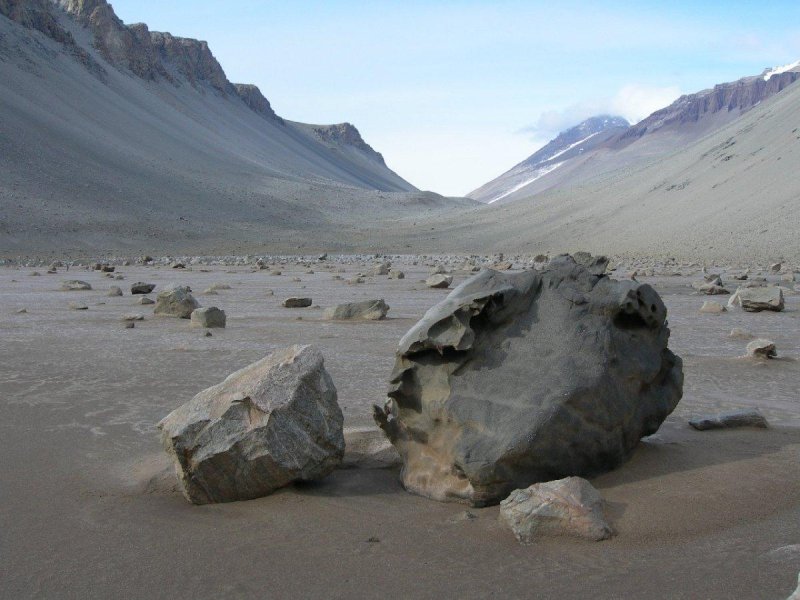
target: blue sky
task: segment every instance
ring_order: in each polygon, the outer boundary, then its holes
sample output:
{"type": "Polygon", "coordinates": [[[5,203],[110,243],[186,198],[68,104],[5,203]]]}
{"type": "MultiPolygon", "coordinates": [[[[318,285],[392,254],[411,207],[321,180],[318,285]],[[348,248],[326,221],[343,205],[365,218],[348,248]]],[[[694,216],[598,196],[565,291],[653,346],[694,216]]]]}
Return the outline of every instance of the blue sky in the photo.
{"type": "Polygon", "coordinates": [[[780,2],[662,2],[378,1],[277,2],[250,0],[207,1],[203,0],[112,0],[116,13],[127,23],[146,22],[151,29],[206,40],[232,81],[257,84],[279,114],[288,119],[314,123],[352,122],[395,171],[419,187],[450,195],[463,195],[518,163],[562,130],[595,113],[612,112],[637,121],[678,96],[800,59],[800,2],[780,2]]]}

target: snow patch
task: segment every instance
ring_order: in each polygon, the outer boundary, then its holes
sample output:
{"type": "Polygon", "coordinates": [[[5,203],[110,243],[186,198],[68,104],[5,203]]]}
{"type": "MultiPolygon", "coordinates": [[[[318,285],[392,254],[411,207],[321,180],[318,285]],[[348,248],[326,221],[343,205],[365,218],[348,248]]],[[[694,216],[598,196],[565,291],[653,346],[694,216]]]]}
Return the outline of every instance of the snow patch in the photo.
{"type": "Polygon", "coordinates": [[[768,81],[772,76],[790,71],[796,68],[800,67],[800,60],[790,63],[790,64],[772,68],[765,73],[763,77],[764,81],[768,81]]]}
{"type": "Polygon", "coordinates": [[[491,204],[499,200],[508,196],[530,184],[564,164],[567,161],[563,161],[550,166],[542,167],[534,171],[534,176],[513,187],[507,191],[487,202],[487,204],[491,204]]]}
{"type": "Polygon", "coordinates": [[[578,145],[597,135],[602,132],[596,132],[570,145],[566,148],[548,158],[547,161],[552,160],[562,155],[578,145]]]}

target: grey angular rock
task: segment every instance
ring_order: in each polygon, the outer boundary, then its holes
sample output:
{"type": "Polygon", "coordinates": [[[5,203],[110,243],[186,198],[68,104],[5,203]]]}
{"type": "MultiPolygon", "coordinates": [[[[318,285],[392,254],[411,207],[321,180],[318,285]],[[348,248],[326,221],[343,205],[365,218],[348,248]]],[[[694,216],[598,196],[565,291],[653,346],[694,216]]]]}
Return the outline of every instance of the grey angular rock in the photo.
{"type": "Polygon", "coordinates": [[[696,418],[689,421],[690,426],[701,431],[715,429],[721,429],[743,427],[768,428],[768,423],[762,414],[756,410],[740,410],[716,415],[696,418]]]}
{"type": "Polygon", "coordinates": [[[204,390],[159,422],[163,446],[174,461],[183,493],[189,501],[198,504],[244,500],[264,496],[295,481],[307,481],[322,478],[340,464],[344,453],[343,418],[334,384],[326,370],[321,352],[313,346],[293,346],[274,353],[230,375],[221,383],[204,390]]]}
{"type": "Polygon", "coordinates": [[[324,313],[324,318],[331,320],[381,320],[385,318],[390,308],[383,299],[377,299],[358,302],[342,304],[326,309],[324,313]]]}
{"type": "Polygon", "coordinates": [[[138,321],[143,321],[145,316],[139,313],[129,313],[131,314],[126,314],[120,319],[127,322],[138,321]]]}
{"type": "Polygon", "coordinates": [[[386,275],[390,273],[391,263],[387,262],[383,262],[377,265],[376,265],[370,270],[370,274],[375,276],[386,275]]]}
{"type": "Polygon", "coordinates": [[[511,529],[518,541],[525,543],[531,543],[542,537],[564,536],[581,538],[596,541],[607,539],[613,534],[613,530],[604,518],[602,497],[588,481],[579,477],[568,477],[563,479],[534,484],[527,488],[514,490],[500,505],[499,521],[511,529]]]}
{"type": "Polygon", "coordinates": [[[108,291],[106,295],[110,297],[118,297],[123,295],[122,289],[117,286],[111,286],[108,291]]]}
{"type": "Polygon", "coordinates": [[[191,322],[191,326],[195,327],[214,328],[226,328],[226,313],[222,310],[216,307],[196,308],[191,314],[190,318],[191,322]]]}
{"type": "Polygon", "coordinates": [[[200,306],[196,299],[191,295],[191,288],[184,286],[179,286],[164,290],[158,293],[154,310],[155,315],[190,319],[191,313],[200,306]]]}
{"type": "Polygon", "coordinates": [[[84,303],[76,302],[69,302],[68,307],[72,310],[88,310],[88,306],[84,303]]]}
{"type": "Polygon", "coordinates": [[[425,284],[429,287],[434,288],[439,288],[444,289],[449,287],[453,281],[453,277],[449,275],[438,274],[434,274],[429,277],[425,280],[425,284]]]}
{"type": "Polygon", "coordinates": [[[405,274],[403,271],[397,270],[391,270],[389,274],[389,278],[391,279],[395,279],[399,280],[401,279],[405,279],[405,274]]]}
{"type": "Polygon", "coordinates": [[[82,291],[91,290],[92,288],[90,284],[84,281],[76,280],[66,280],[62,282],[61,289],[64,291],[82,291]]]}
{"type": "Polygon", "coordinates": [[[144,296],[143,296],[138,300],[138,304],[143,305],[151,305],[155,303],[151,298],[144,296]]]}
{"type": "Polygon", "coordinates": [[[147,283],[143,282],[137,282],[131,285],[131,295],[139,295],[148,294],[152,292],[155,288],[156,284],[147,283]]]}
{"type": "Polygon", "coordinates": [[[664,303],[650,286],[596,275],[567,255],[554,258],[544,270],[511,274],[485,270],[460,285],[434,307],[401,339],[385,408],[375,408],[375,418],[403,457],[402,481],[407,490],[436,499],[464,501],[479,506],[496,503],[514,489],[571,475],[589,475],[615,468],[627,458],[642,436],[653,434],[682,397],[682,361],[667,348],[669,334],[664,303]]]}
{"type": "Polygon", "coordinates": [[[714,301],[704,301],[703,304],[699,310],[699,312],[707,314],[721,314],[728,311],[723,305],[718,302],[714,301]]]}
{"type": "Polygon", "coordinates": [[[778,312],[784,310],[784,299],[782,290],[777,287],[753,287],[751,288],[739,288],[731,297],[728,302],[728,306],[739,306],[747,312],[774,311],[778,312]]]}
{"type": "Polygon", "coordinates": [[[313,302],[313,299],[308,297],[290,297],[285,299],[282,303],[283,306],[287,308],[303,308],[311,306],[313,302]]]}
{"type": "Polygon", "coordinates": [[[747,355],[752,357],[761,358],[772,358],[777,357],[776,345],[773,341],[762,338],[758,338],[748,343],[746,349],[747,355]]]}

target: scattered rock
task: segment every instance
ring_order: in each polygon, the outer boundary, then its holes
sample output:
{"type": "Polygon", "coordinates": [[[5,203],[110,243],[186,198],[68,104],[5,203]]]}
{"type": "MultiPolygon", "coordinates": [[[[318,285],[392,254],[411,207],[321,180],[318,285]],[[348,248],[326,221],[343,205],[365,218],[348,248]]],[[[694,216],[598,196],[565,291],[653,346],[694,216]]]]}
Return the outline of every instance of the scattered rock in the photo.
{"type": "Polygon", "coordinates": [[[768,424],[766,420],[761,413],[756,410],[742,410],[715,415],[697,418],[689,421],[690,426],[697,430],[703,431],[714,429],[720,429],[744,427],[767,428],[768,424]]]}
{"type": "Polygon", "coordinates": [[[278,270],[272,270],[270,273],[271,276],[280,276],[282,275],[282,271],[278,270]]]}
{"type": "Polygon", "coordinates": [[[143,296],[138,300],[138,304],[143,305],[151,305],[155,303],[153,300],[148,297],[144,296],[143,296]]]}
{"type": "Polygon", "coordinates": [[[776,346],[774,342],[770,340],[761,338],[752,341],[746,346],[747,355],[751,357],[766,358],[773,358],[777,356],[776,346]]]}
{"type": "Polygon", "coordinates": [[[343,417],[337,402],[336,387],[325,369],[322,353],[314,346],[293,346],[274,353],[230,375],[221,383],[197,394],[192,400],[175,410],[159,423],[163,445],[174,461],[184,495],[191,502],[198,504],[244,500],[264,496],[295,481],[316,480],[328,474],[341,462],[345,447],[342,427],[343,417]]]}
{"type": "Polygon", "coordinates": [[[705,283],[697,287],[697,290],[704,294],[709,295],[726,295],[730,293],[727,289],[720,285],[713,283],[705,283]]]}
{"type": "Polygon", "coordinates": [[[88,305],[84,304],[85,303],[73,302],[69,302],[68,307],[72,310],[88,310],[88,305]]]}
{"type": "Polygon", "coordinates": [[[147,283],[143,282],[138,282],[131,285],[131,294],[134,295],[148,294],[152,292],[155,288],[156,284],[147,283]]]}
{"type": "Polygon", "coordinates": [[[506,261],[502,262],[499,262],[492,265],[492,269],[500,271],[509,270],[513,268],[513,263],[506,261]]]}
{"type": "Polygon", "coordinates": [[[331,320],[352,320],[356,319],[367,320],[381,320],[385,318],[390,308],[383,299],[377,299],[358,302],[341,304],[335,307],[326,309],[324,313],[324,318],[331,320]]]}
{"type": "Polygon", "coordinates": [[[266,296],[274,296],[274,291],[270,289],[268,289],[264,292],[266,296]]]}
{"type": "Polygon", "coordinates": [[[728,311],[723,305],[718,302],[714,301],[704,301],[702,306],[698,311],[702,313],[713,314],[721,314],[728,311]]]}
{"type": "Polygon", "coordinates": [[[183,285],[158,292],[154,313],[155,315],[190,319],[191,313],[200,306],[196,299],[191,295],[191,288],[183,285]]]}
{"type": "Polygon", "coordinates": [[[383,262],[377,265],[376,265],[371,269],[370,274],[374,276],[388,275],[390,271],[391,264],[387,262],[383,262]]]}
{"type": "Polygon", "coordinates": [[[290,297],[285,299],[282,303],[283,306],[287,308],[303,308],[311,306],[313,302],[312,298],[304,297],[290,297]]]}
{"type": "Polygon", "coordinates": [[[135,328],[135,323],[132,321],[127,321],[125,324],[125,328],[127,329],[131,329],[135,328]]]}
{"type": "Polygon", "coordinates": [[[342,467],[350,468],[376,469],[393,467],[403,464],[396,450],[380,429],[373,428],[349,428],[344,431],[345,451],[342,467]]]}
{"type": "Polygon", "coordinates": [[[29,273],[29,276],[41,276],[41,273],[37,271],[32,271],[34,272],[29,273]]]}
{"type": "Polygon", "coordinates": [[[16,314],[25,314],[28,312],[26,308],[21,308],[16,311],[16,314]]]}
{"type": "Polygon", "coordinates": [[[226,328],[226,313],[222,310],[216,307],[197,308],[190,314],[191,326],[195,327],[214,328],[226,328]]]}
{"type": "Polygon", "coordinates": [[[171,264],[171,268],[176,269],[184,269],[186,268],[184,263],[180,262],[175,262],[171,264]]]}
{"type": "Polygon", "coordinates": [[[608,539],[614,532],[604,518],[602,497],[588,481],[579,477],[568,477],[563,479],[534,484],[527,488],[514,490],[500,505],[499,521],[511,529],[518,541],[525,543],[531,543],[542,537],[565,536],[582,538],[594,541],[608,539]]]}
{"type": "Polygon", "coordinates": [[[403,271],[397,270],[391,270],[389,274],[389,278],[391,279],[395,279],[400,280],[405,278],[405,274],[403,271]]]}
{"type": "Polygon", "coordinates": [[[771,311],[782,311],[784,308],[784,298],[781,289],[776,287],[755,287],[751,288],[739,288],[735,293],[728,301],[728,306],[739,306],[744,310],[748,312],[758,312],[766,310],[771,311]]]}
{"type": "Polygon", "coordinates": [[[357,276],[348,280],[347,279],[347,284],[350,285],[362,284],[366,281],[361,277],[357,276]]]}
{"type": "Polygon", "coordinates": [[[605,261],[586,268],[567,256],[555,257],[543,271],[529,270],[511,274],[486,269],[460,285],[433,308],[401,339],[385,408],[375,408],[375,419],[404,458],[403,485],[410,491],[439,500],[460,500],[479,506],[496,503],[514,489],[537,482],[572,475],[586,476],[615,468],[627,458],[642,437],[653,434],[682,397],[682,361],[667,348],[666,308],[657,293],[648,285],[591,273],[605,270],[605,261]]]}
{"type": "Polygon", "coordinates": [[[733,328],[729,334],[729,338],[742,339],[749,339],[753,338],[753,334],[745,329],[737,328],[733,328]]]}
{"type": "Polygon", "coordinates": [[[106,295],[110,297],[118,297],[123,295],[123,293],[120,287],[116,286],[111,286],[108,291],[106,295]]]}
{"type": "Polygon", "coordinates": [[[453,280],[453,277],[449,275],[435,274],[425,279],[425,283],[429,288],[445,289],[449,287],[453,280]]]}
{"type": "Polygon", "coordinates": [[[131,321],[143,321],[144,319],[144,315],[137,313],[129,313],[131,314],[127,314],[123,315],[122,320],[130,322],[131,321]]]}
{"type": "Polygon", "coordinates": [[[778,273],[780,272],[782,267],[782,263],[778,262],[770,265],[769,270],[772,273],[778,273]]]}
{"type": "Polygon", "coordinates": [[[82,291],[91,290],[92,288],[90,284],[84,281],[76,280],[66,280],[62,282],[61,290],[66,291],[82,291]]]}
{"type": "Polygon", "coordinates": [[[792,272],[784,274],[781,278],[781,281],[784,282],[792,283],[796,281],[797,281],[797,274],[792,272]]]}
{"type": "Polygon", "coordinates": [[[206,331],[204,335],[206,337],[212,337],[212,333],[210,331],[206,331]]]}

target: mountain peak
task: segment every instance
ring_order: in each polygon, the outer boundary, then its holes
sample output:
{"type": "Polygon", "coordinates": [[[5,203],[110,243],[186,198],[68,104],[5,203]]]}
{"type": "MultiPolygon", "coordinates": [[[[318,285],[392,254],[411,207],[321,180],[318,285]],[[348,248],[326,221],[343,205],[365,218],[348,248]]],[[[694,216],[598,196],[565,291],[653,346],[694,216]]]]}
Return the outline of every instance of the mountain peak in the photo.
{"type": "Polygon", "coordinates": [[[325,142],[333,144],[351,146],[369,155],[380,163],[385,164],[383,156],[364,141],[360,133],[356,127],[350,123],[345,122],[338,124],[315,126],[314,131],[318,138],[325,142]]]}

